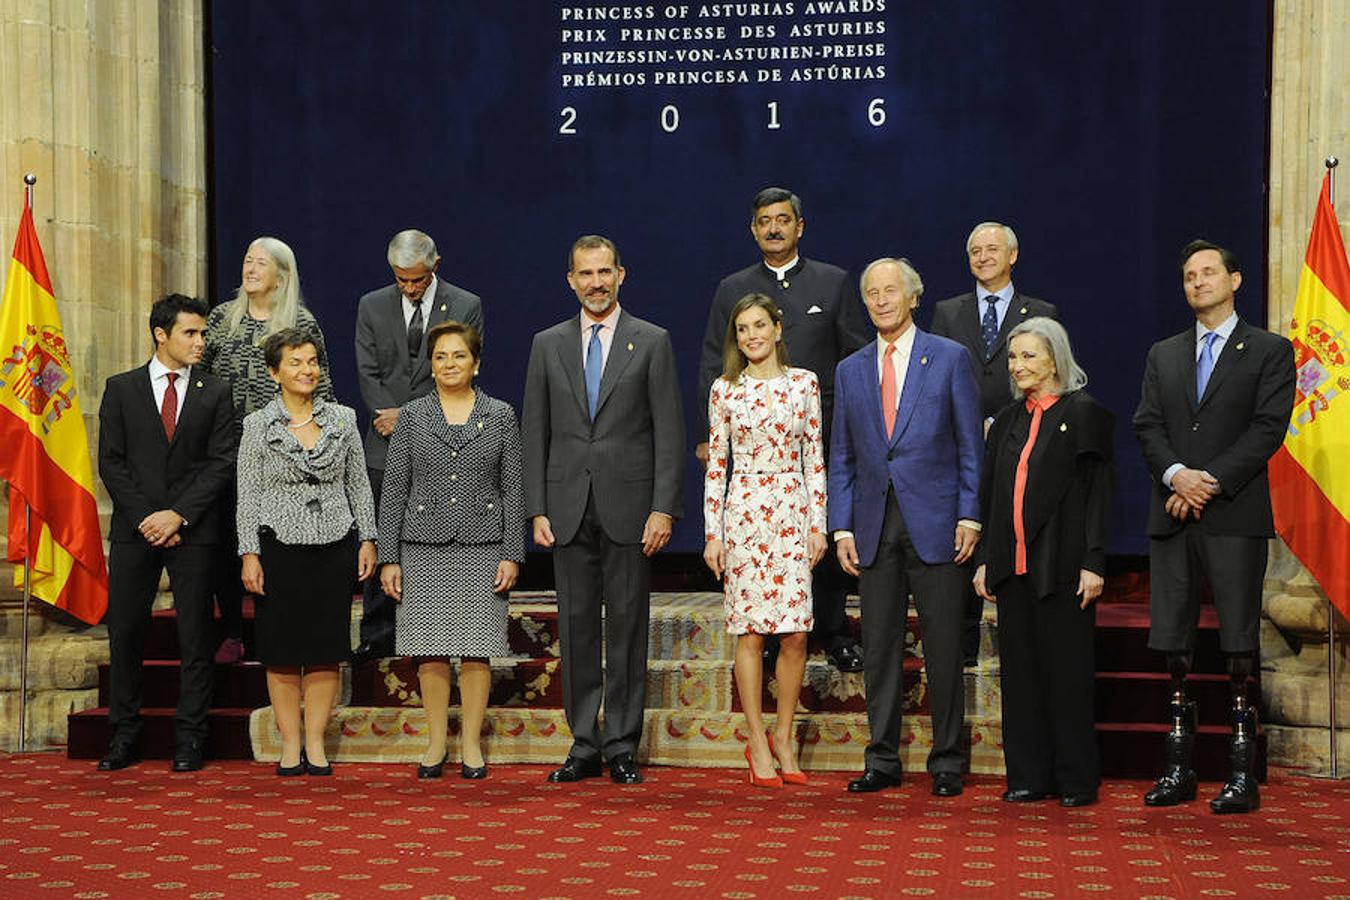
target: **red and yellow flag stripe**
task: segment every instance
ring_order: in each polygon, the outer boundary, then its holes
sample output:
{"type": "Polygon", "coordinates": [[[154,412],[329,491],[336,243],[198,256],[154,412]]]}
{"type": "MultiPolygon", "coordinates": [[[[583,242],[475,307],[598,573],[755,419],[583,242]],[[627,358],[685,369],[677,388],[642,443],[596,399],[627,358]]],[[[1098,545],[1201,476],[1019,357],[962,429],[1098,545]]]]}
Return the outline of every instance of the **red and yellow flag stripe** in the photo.
{"type": "MultiPolygon", "coordinates": [[[[0,447],[0,476],[10,481],[8,560],[17,564],[29,561],[33,595],[91,624],[100,621],[107,607],[107,576],[99,523],[92,466],[76,381],[48,270],[38,240],[30,206],[26,204],[20,223],[0,305],[0,447]],[[25,527],[25,509],[31,510],[31,528],[25,527]]],[[[22,582],[22,571],[15,569],[15,586],[22,582]]]]}
{"type": "Polygon", "coordinates": [[[1298,289],[1290,332],[1296,355],[1297,387],[1295,404],[1285,442],[1270,464],[1272,498],[1277,530],[1340,612],[1350,618],[1350,268],[1330,197],[1330,172],[1322,185],[1298,289]]]}

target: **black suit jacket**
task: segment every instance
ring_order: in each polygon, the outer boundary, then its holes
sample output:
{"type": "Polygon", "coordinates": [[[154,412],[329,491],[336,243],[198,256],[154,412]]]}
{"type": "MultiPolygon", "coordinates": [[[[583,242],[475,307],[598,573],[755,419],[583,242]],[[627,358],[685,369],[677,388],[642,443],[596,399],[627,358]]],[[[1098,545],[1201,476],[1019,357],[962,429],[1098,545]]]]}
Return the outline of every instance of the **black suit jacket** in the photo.
{"type": "Polygon", "coordinates": [[[1203,398],[1195,398],[1196,327],[1152,345],[1147,360],[1140,402],[1132,422],[1154,484],[1147,527],[1151,537],[1164,537],[1179,531],[1183,524],[1167,514],[1164,504],[1171,491],[1162,484],[1163,473],[1174,463],[1208,471],[1218,479],[1221,492],[1206,505],[1198,521],[1206,533],[1235,536],[1270,537],[1274,534],[1266,463],[1283,443],[1294,403],[1295,370],[1292,346],[1288,340],[1240,320],[1221,351],[1203,398]]]}
{"type": "Polygon", "coordinates": [[[815,372],[819,383],[826,448],[833,416],[835,366],[842,360],[872,340],[874,336],[858,292],[858,284],[844,269],[802,256],[781,282],[762,261],[732,274],[720,281],[710,308],[700,357],[696,444],[709,440],[708,404],[712,383],[723,372],[723,347],[730,314],[736,303],[748,293],[757,292],[771,296],[784,315],[783,337],[792,365],[815,372]]]}
{"type": "MultiPolygon", "coordinates": [[[[395,284],[365,294],[360,298],[357,315],[355,349],[359,386],[364,403],[373,416],[374,410],[401,407],[410,400],[428,394],[434,385],[425,351],[416,360],[410,359],[407,348],[407,329],[403,317],[401,294],[395,284]]],[[[444,321],[453,320],[471,325],[483,336],[484,326],[481,301],[479,297],[438,277],[436,293],[429,307],[424,310],[427,330],[444,321]]],[[[364,449],[367,467],[383,471],[389,442],[368,425],[364,440],[364,449]]]]}
{"type": "Polygon", "coordinates": [[[136,526],[151,512],[171,508],[187,520],[179,533],[185,544],[213,544],[233,534],[233,522],[220,522],[218,498],[233,475],[237,447],[229,382],[207,373],[201,365],[191,368],[173,441],[167,439],[155,401],[147,365],[108,378],[99,409],[99,475],[113,502],[109,539],[115,542],[144,541],[136,526]]]}
{"type": "MultiPolygon", "coordinates": [[[[1068,393],[1043,413],[1037,440],[1029,457],[1022,518],[1027,544],[1027,574],[1038,598],[1065,591],[1075,594],[1081,568],[1105,576],[1106,544],[1114,486],[1113,443],[1115,417],[1082,389],[1068,393]]],[[[987,437],[980,493],[983,532],[975,554],[977,563],[986,564],[986,585],[994,592],[1015,572],[1014,493],[1016,471],[1032,419],[1024,403],[1008,404],[995,419],[987,437]]]]}
{"type": "Polygon", "coordinates": [[[1008,310],[1000,328],[998,339],[991,353],[986,354],[981,329],[981,315],[976,294],[970,292],[939,301],[934,308],[930,331],[956,341],[966,347],[973,361],[980,389],[982,416],[987,419],[994,416],[1014,399],[1009,379],[1006,357],[1008,335],[1014,327],[1029,318],[1041,316],[1057,319],[1057,308],[1051,303],[1014,291],[1008,310]]]}

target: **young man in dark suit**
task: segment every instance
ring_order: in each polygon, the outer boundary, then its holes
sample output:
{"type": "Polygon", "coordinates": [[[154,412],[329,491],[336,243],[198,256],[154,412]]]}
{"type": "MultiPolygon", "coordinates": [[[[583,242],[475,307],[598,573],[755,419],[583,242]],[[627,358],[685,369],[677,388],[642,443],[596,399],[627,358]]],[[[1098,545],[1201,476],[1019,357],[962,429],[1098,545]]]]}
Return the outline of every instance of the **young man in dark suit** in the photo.
{"type": "Polygon", "coordinates": [[[629,314],[616,301],[625,275],[614,242],[596,234],[577,239],[569,256],[568,282],[581,304],[581,313],[535,335],[529,358],[522,415],[526,516],[532,519],[534,543],[552,550],[559,611],[564,707],[575,740],[564,764],[548,776],[551,782],[572,782],[598,775],[607,761],[613,782],[629,785],[643,780],[635,759],[644,721],[650,594],[650,558],[669,542],[674,519],[682,514],[684,422],[673,348],[666,330],[629,314]],[[603,699],[603,730],[597,721],[603,699]]]}
{"type": "MultiPolygon", "coordinates": [[[[378,507],[389,440],[403,404],[431,392],[434,384],[424,343],[428,329],[450,319],[472,326],[481,336],[484,332],[481,298],[437,277],[440,257],[431,236],[410,228],[393,236],[386,256],[396,282],[361,296],[357,314],[355,350],[360,392],[372,418],[363,442],[369,478],[378,507]]],[[[373,577],[365,582],[360,640],[353,657],[358,661],[393,655],[395,605],[373,577]]]]}
{"type": "Polygon", "coordinates": [[[229,384],[195,367],[203,353],[208,304],[174,293],[153,304],[149,325],[157,349],[148,364],[108,379],[100,406],[99,475],[113,502],[110,532],[108,628],[111,658],[110,747],[97,766],[104,771],[121,769],[138,761],[143,654],[152,605],[163,569],[169,570],[181,656],[179,700],[175,720],[176,746],[172,768],[179,773],[202,768],[212,687],[212,577],[218,542],[234,542],[234,522],[219,520],[216,502],[233,470],[236,446],[229,384]]]}
{"type": "MultiPolygon", "coordinates": [[[[986,432],[996,413],[1013,400],[1006,359],[1008,334],[1021,322],[1034,317],[1057,318],[1057,309],[1053,304],[1019,293],[1013,285],[1011,271],[1018,258],[1018,240],[1012,228],[999,222],[982,222],[973,228],[967,239],[968,264],[976,281],[975,290],[939,301],[935,306],[930,329],[933,334],[949,338],[963,345],[972,359],[980,392],[981,410],[986,432]]],[[[963,664],[968,668],[977,665],[983,602],[972,590],[967,590],[962,639],[963,664]]]]}
{"type": "Polygon", "coordinates": [[[1199,239],[1183,248],[1181,269],[1183,288],[1197,324],[1153,346],[1148,354],[1141,399],[1132,421],[1154,484],[1149,514],[1151,593],[1149,647],[1165,653],[1171,678],[1173,727],[1166,739],[1166,771],[1143,800],[1149,806],[1168,806],[1195,799],[1197,786],[1191,760],[1196,730],[1195,706],[1186,700],[1185,679],[1192,662],[1202,578],[1210,583],[1220,622],[1220,642],[1230,678],[1233,728],[1230,778],[1210,806],[1215,813],[1249,812],[1259,807],[1258,786],[1252,774],[1256,747],[1256,715],[1246,696],[1246,683],[1258,663],[1259,626],[1268,541],[1274,534],[1266,463],[1282,444],[1294,403],[1295,369],[1291,342],[1239,319],[1233,295],[1243,281],[1237,260],[1229,250],[1199,239]]]}
{"type": "MultiPolygon", "coordinates": [[[[814,371],[820,387],[825,446],[828,457],[834,397],[834,374],[837,363],[868,342],[871,337],[855,282],[842,268],[798,255],[798,243],[804,231],[801,200],[785,188],[771,187],[761,190],[752,201],[751,232],[762,254],[762,260],[721,280],[711,304],[700,356],[696,456],[707,465],[708,399],[713,383],[723,370],[723,346],[731,310],[748,293],[762,293],[772,298],[783,314],[783,339],[792,365],[814,371]]],[[[863,667],[862,651],[851,631],[845,612],[846,584],[834,553],[829,553],[814,570],[812,580],[814,633],[834,666],[843,672],[861,672],[863,667]]],[[[776,658],[777,638],[771,635],[765,642],[765,657],[776,658]]]]}

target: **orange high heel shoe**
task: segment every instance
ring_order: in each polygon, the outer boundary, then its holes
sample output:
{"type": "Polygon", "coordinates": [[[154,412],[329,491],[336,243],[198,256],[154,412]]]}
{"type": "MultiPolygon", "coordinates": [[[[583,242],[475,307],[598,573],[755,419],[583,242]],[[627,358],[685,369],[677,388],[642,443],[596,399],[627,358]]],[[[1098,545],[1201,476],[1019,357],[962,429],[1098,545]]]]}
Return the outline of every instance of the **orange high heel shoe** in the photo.
{"type": "Polygon", "coordinates": [[[772,777],[762,778],[755,774],[751,751],[747,742],[744,753],[749,769],[749,783],[754,787],[781,788],[784,780],[775,773],[772,777]]]}
{"type": "MultiPolygon", "coordinates": [[[[809,785],[809,780],[805,772],[780,772],[779,777],[783,783],[797,785],[809,785]]],[[[771,753],[777,758],[777,754],[774,745],[774,739],[772,733],[765,733],[771,753]]]]}

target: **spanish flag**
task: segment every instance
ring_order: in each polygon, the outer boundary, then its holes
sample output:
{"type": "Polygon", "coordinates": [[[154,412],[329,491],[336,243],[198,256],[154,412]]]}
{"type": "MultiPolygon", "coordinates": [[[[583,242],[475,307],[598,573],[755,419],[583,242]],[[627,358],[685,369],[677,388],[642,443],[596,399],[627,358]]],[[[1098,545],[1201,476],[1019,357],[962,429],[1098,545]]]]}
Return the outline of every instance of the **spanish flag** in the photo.
{"type": "Polygon", "coordinates": [[[1297,373],[1295,405],[1284,443],[1270,463],[1271,493],[1277,531],[1343,615],[1350,617],[1350,267],[1330,197],[1330,171],[1322,184],[1298,289],[1289,335],[1295,350],[1297,373]]]}
{"type": "MultiPolygon", "coordinates": [[[[99,622],[107,608],[108,584],[88,441],[75,378],[50,279],[34,227],[31,206],[25,203],[0,305],[0,447],[0,476],[9,481],[8,561],[19,564],[30,562],[32,594],[90,624],[99,622]],[[31,530],[25,527],[25,510],[31,510],[31,530]]],[[[22,568],[16,567],[15,586],[22,585],[22,568]]]]}

